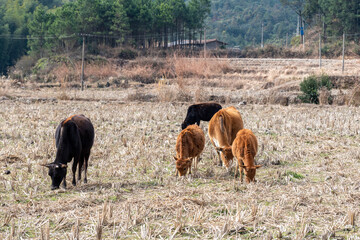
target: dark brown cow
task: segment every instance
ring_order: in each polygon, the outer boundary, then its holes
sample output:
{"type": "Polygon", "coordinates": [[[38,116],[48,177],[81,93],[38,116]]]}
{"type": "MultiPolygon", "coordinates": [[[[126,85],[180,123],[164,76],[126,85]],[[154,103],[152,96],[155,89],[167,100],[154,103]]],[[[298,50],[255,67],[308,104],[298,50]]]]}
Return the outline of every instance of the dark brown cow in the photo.
{"type": "Polygon", "coordinates": [[[214,114],[219,111],[223,107],[219,104],[217,103],[213,103],[209,102],[211,103],[204,103],[196,104],[189,106],[187,113],[187,115],[184,121],[181,126],[183,130],[184,129],[188,126],[194,124],[200,125],[200,121],[210,121],[214,114]]]}
{"type": "Polygon", "coordinates": [[[55,161],[51,163],[44,165],[49,168],[49,175],[52,180],[51,190],[59,188],[60,183],[63,182],[63,187],[66,188],[66,183],[67,165],[74,157],[72,168],[73,176],[72,185],[76,185],[75,175],[77,167],[79,164],[78,176],[78,180],[81,180],[81,172],[84,162],[85,164],[84,184],[87,182],[87,174],[88,160],[90,155],[90,151],[94,141],[94,129],[90,120],[83,115],[74,115],[61,121],[55,132],[56,147],[57,149],[55,161]]]}

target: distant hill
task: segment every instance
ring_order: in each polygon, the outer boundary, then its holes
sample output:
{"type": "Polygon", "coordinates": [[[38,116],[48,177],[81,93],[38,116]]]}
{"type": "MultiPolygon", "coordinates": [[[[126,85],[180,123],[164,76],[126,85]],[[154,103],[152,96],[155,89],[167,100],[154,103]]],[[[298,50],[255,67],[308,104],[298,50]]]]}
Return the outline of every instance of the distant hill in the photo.
{"type": "Polygon", "coordinates": [[[272,43],[285,44],[286,34],[292,35],[296,32],[297,19],[297,15],[289,8],[283,6],[279,0],[212,0],[211,13],[206,23],[207,29],[207,38],[216,38],[229,44],[229,46],[238,46],[242,47],[250,45],[259,45],[261,42],[261,24],[264,23],[264,43],[272,43]]]}

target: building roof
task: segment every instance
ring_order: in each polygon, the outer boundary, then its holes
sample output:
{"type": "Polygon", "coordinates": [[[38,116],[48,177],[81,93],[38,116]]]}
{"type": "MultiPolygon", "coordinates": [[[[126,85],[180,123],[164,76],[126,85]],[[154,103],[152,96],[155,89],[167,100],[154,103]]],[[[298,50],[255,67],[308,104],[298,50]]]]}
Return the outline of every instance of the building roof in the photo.
{"type": "MultiPolygon", "coordinates": [[[[182,45],[186,45],[190,44],[190,40],[186,39],[184,40],[183,40],[179,43],[176,41],[175,41],[168,43],[169,48],[170,47],[173,46],[182,45]]],[[[216,39],[207,39],[206,41],[207,45],[208,43],[217,42],[223,45],[228,45],[227,43],[220,41],[216,39]]],[[[203,39],[202,41],[201,39],[201,43],[200,40],[194,40],[196,41],[191,41],[191,44],[198,45],[203,45],[204,43],[203,39]]]]}

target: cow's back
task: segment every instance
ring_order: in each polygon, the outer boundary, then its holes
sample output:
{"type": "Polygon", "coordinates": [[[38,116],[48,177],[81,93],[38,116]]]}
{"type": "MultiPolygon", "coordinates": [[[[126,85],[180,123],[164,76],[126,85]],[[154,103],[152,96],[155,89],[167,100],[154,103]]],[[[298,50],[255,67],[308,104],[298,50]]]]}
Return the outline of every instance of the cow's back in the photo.
{"type": "Polygon", "coordinates": [[[230,119],[231,125],[231,141],[229,144],[231,145],[233,141],[234,141],[239,130],[243,129],[244,128],[243,121],[241,115],[237,109],[234,107],[232,106],[225,109],[228,114],[228,119],[230,119]]]}
{"type": "Polygon", "coordinates": [[[94,140],[94,128],[90,120],[91,119],[89,119],[82,115],[74,115],[71,120],[76,123],[77,127],[78,127],[82,144],[82,149],[86,150],[90,150],[91,146],[92,147],[94,140]]]}
{"type": "MultiPolygon", "coordinates": [[[[94,128],[90,120],[83,115],[73,115],[63,120],[58,126],[55,133],[56,147],[58,148],[60,144],[61,133],[61,129],[66,125],[69,125],[69,122],[75,123],[79,133],[81,144],[82,149],[86,150],[90,150],[93,144],[94,140],[94,128]]],[[[76,136],[74,133],[73,135],[74,139],[76,136]]],[[[65,141],[70,141],[66,139],[65,141]]]]}
{"type": "Polygon", "coordinates": [[[200,103],[202,104],[192,105],[198,110],[196,110],[200,115],[201,120],[206,121],[210,121],[211,119],[222,107],[220,104],[216,103],[200,103]]]}
{"type": "Polygon", "coordinates": [[[215,138],[217,142],[218,147],[229,145],[231,145],[236,137],[237,132],[243,128],[243,123],[242,118],[240,114],[237,109],[231,106],[232,107],[225,108],[218,111],[211,119],[209,123],[209,127],[208,131],[211,138],[215,138]]]}

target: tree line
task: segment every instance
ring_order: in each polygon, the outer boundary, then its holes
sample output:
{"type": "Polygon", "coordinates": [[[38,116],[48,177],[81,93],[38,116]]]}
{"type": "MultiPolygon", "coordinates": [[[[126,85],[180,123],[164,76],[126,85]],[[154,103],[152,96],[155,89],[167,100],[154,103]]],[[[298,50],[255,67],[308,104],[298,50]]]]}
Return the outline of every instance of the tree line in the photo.
{"type": "Polygon", "coordinates": [[[238,46],[241,48],[248,46],[260,46],[262,25],[264,30],[264,39],[266,44],[272,44],[276,45],[285,44],[287,33],[290,37],[296,30],[296,24],[297,18],[295,13],[288,7],[284,7],[279,0],[254,0],[250,1],[246,0],[212,0],[211,11],[210,15],[206,22],[209,30],[207,34],[209,38],[219,38],[232,46],[238,46]]]}
{"type": "Polygon", "coordinates": [[[301,19],[310,26],[318,26],[322,30],[322,34],[325,40],[328,35],[334,36],[335,35],[339,36],[345,33],[351,34],[356,33],[360,33],[360,2],[357,0],[280,0],[284,5],[288,6],[294,10],[301,19]]]}
{"type": "Polygon", "coordinates": [[[124,44],[131,45],[138,48],[159,47],[168,47],[169,42],[175,42],[179,44],[186,39],[192,40],[200,38],[205,20],[210,11],[210,0],[84,0],[76,0],[72,1],[60,0],[0,0],[0,73],[5,73],[8,66],[12,65],[19,57],[27,53],[36,57],[43,57],[55,53],[73,50],[81,44],[81,34],[87,34],[91,37],[91,44],[103,44],[111,46],[116,46],[124,44]]]}

